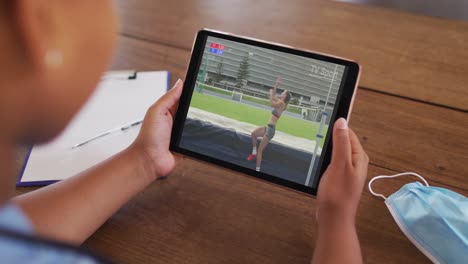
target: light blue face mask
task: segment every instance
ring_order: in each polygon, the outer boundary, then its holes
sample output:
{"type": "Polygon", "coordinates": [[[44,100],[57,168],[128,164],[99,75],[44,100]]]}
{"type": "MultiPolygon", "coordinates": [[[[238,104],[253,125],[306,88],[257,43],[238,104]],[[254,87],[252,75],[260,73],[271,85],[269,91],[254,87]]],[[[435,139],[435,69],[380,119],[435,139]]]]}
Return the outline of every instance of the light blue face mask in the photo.
{"type": "Polygon", "coordinates": [[[370,192],[375,196],[382,197],[394,219],[402,231],[414,245],[434,263],[464,264],[468,263],[468,198],[455,192],[442,188],[429,186],[426,180],[421,176],[415,173],[409,172],[388,176],[375,176],[369,183],[368,187],[370,192]],[[381,194],[375,193],[372,189],[372,183],[376,180],[383,178],[394,178],[404,175],[412,175],[420,178],[424,185],[419,182],[408,183],[399,190],[388,197],[388,198],[381,194]]]}

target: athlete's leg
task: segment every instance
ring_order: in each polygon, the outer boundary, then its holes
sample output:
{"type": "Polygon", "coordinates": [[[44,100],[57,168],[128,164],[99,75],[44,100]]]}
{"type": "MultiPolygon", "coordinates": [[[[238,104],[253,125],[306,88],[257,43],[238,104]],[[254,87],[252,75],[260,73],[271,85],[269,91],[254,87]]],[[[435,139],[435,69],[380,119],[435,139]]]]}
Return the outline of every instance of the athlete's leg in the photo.
{"type": "Polygon", "coordinates": [[[269,141],[269,139],[265,136],[264,135],[259,145],[257,153],[256,166],[256,170],[259,171],[260,171],[260,168],[262,160],[263,152],[267,145],[268,145],[269,141]]]}
{"type": "Polygon", "coordinates": [[[257,138],[262,137],[264,136],[265,132],[265,127],[258,127],[251,133],[252,143],[253,148],[256,148],[257,146],[257,138]]]}
{"type": "Polygon", "coordinates": [[[257,138],[259,137],[263,137],[265,133],[265,127],[258,127],[258,128],[254,130],[251,134],[252,142],[252,152],[247,158],[248,161],[252,160],[256,158],[257,150],[257,138]]]}

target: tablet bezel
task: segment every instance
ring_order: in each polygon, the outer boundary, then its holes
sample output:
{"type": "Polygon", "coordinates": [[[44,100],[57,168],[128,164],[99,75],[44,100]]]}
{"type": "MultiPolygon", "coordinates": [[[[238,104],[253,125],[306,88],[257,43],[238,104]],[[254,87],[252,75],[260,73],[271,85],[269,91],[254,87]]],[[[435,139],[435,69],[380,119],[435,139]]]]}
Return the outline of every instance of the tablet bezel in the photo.
{"type": "Polygon", "coordinates": [[[262,180],[315,196],[317,193],[319,181],[330,162],[332,146],[332,132],[334,121],[341,117],[349,119],[353,101],[357,86],[360,74],[360,67],[358,63],[353,61],[321,53],[293,48],[288,46],[278,44],[217,31],[203,29],[197,33],[193,46],[190,62],[188,66],[183,89],[178,108],[174,120],[171,138],[170,147],[171,151],[219,166],[249,175],[262,180]],[[319,177],[314,177],[314,181],[311,187],[260,172],[195,152],[179,147],[180,142],[193,91],[201,63],[206,42],[209,36],[220,38],[245,44],[278,51],[337,64],[346,66],[343,76],[343,80],[338,91],[336,106],[330,119],[329,132],[324,139],[324,148],[318,164],[320,171],[319,177]]]}

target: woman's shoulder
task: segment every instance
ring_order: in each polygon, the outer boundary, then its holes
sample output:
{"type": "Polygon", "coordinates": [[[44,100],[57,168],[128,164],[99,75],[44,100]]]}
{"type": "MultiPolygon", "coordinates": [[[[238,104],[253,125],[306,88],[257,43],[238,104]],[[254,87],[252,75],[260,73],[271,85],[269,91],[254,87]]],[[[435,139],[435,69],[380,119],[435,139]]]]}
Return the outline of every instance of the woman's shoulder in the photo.
{"type": "Polygon", "coordinates": [[[75,249],[70,246],[53,241],[49,241],[35,237],[32,225],[29,220],[20,208],[12,203],[10,203],[0,207],[0,255],[1,263],[7,263],[11,264],[22,263],[48,263],[52,264],[57,263],[87,263],[91,264],[106,263],[110,263],[106,260],[104,260],[80,249],[75,249]],[[31,256],[42,256],[38,259],[31,259],[31,256]]]}
{"type": "Polygon", "coordinates": [[[16,231],[24,233],[33,233],[33,229],[32,225],[30,221],[19,207],[12,203],[7,204],[0,207],[0,228],[16,231]]]}

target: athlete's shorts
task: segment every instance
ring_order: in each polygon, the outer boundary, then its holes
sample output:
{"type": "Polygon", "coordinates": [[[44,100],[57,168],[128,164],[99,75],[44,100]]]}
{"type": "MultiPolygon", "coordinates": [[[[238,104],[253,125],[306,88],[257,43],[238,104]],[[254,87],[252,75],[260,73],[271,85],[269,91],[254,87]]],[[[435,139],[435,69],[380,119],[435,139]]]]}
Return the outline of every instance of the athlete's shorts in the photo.
{"type": "Polygon", "coordinates": [[[269,125],[265,126],[265,137],[269,139],[269,141],[270,139],[271,141],[275,134],[275,126],[271,124],[267,124],[269,125]]]}

